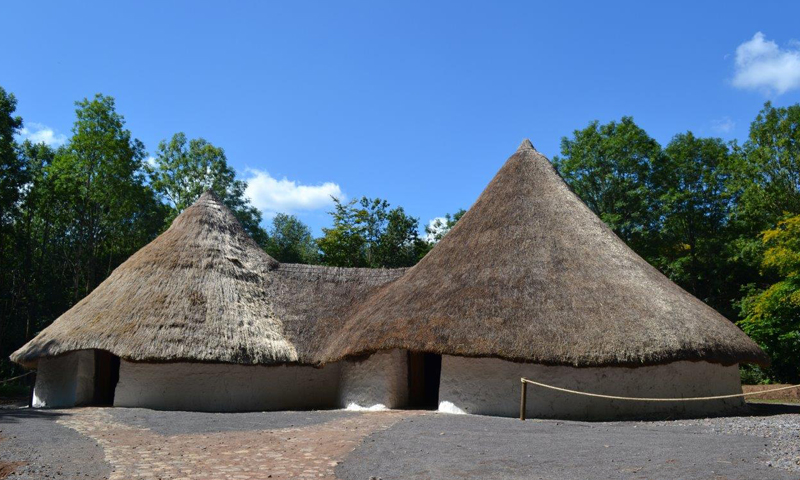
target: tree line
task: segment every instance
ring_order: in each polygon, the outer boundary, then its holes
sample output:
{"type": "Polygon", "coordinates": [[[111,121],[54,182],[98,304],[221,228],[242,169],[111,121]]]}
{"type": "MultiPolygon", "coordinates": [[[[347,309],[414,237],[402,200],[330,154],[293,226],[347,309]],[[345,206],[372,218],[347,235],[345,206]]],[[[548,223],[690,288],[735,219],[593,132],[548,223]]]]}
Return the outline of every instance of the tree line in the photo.
{"type": "MultiPolygon", "coordinates": [[[[224,150],[203,139],[190,139],[180,132],[158,143],[154,156],[148,159],[144,145],[132,136],[112,97],[99,94],[77,102],[71,136],[64,145],[54,148],[46,144],[16,140],[23,127],[23,119],[15,115],[17,100],[0,86],[0,379],[20,372],[8,359],[9,355],[91,291],[132,254],[164,231],[178,214],[193,203],[205,190],[212,189],[233,212],[251,237],[272,256],[282,262],[320,264],[349,267],[404,267],[414,265],[433,245],[419,234],[419,220],[406,214],[402,207],[392,207],[386,200],[362,198],[345,203],[335,198],[331,227],[324,229],[322,238],[314,239],[310,228],[293,215],[281,213],[274,216],[265,228],[261,212],[251,204],[245,193],[246,185],[228,163],[224,150]]],[[[433,238],[439,239],[449,226],[438,225],[433,238]]]]}
{"type": "Polygon", "coordinates": [[[751,124],[745,143],[698,137],[691,132],[677,134],[663,147],[629,117],[603,124],[595,121],[561,141],[561,155],[553,159],[554,166],[578,196],[635,251],[672,280],[732,320],[762,346],[774,361],[770,368],[746,367],[743,371],[744,381],[800,381],[800,105],[778,108],[767,102],[751,124]]]}
{"type": "MultiPolygon", "coordinates": [[[[464,209],[435,221],[420,235],[420,221],[383,199],[365,197],[347,202],[334,198],[330,224],[319,239],[295,215],[277,214],[267,223],[245,195],[246,184],[228,163],[224,150],[203,139],[188,139],[182,132],[160,142],[148,161],[144,145],[131,135],[111,96],[97,95],[77,102],[71,137],[59,148],[15,140],[24,123],[16,114],[16,97],[0,88],[0,379],[20,371],[6,360],[9,355],[102,282],[114,268],[167,228],[172,220],[208,189],[213,189],[258,244],[278,261],[349,267],[388,268],[412,266],[424,256],[463,215],[464,209]]],[[[748,381],[797,381],[800,375],[800,105],[779,109],[767,103],[751,125],[749,139],[741,145],[686,133],[676,135],[664,148],[628,117],[605,124],[594,122],[562,140],[561,154],[552,161],[566,182],[628,245],[674,281],[734,321],[765,348],[775,361],[770,369],[749,368],[742,372],[748,381]]]]}

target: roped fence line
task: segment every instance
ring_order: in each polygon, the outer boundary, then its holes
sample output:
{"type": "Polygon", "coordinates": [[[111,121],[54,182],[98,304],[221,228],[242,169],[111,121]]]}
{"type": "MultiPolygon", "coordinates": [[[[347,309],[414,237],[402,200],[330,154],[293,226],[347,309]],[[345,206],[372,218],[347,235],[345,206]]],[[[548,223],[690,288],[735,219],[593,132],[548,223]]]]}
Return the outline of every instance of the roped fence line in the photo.
{"type": "Polygon", "coordinates": [[[520,420],[525,420],[527,393],[527,384],[530,384],[554,390],[578,395],[616,400],[654,402],[674,402],[697,401],[704,401],[733,398],[764,394],[779,391],[800,388],[800,385],[795,385],[776,388],[762,391],[737,394],[700,397],[676,398],[662,398],[632,397],[608,395],[585,392],[559,387],[538,382],[522,377],[521,382],[520,420]]]}
{"type": "Polygon", "coordinates": [[[36,372],[33,370],[24,374],[14,377],[2,380],[0,380],[0,384],[2,384],[21,378],[25,377],[34,373],[36,372]]]}

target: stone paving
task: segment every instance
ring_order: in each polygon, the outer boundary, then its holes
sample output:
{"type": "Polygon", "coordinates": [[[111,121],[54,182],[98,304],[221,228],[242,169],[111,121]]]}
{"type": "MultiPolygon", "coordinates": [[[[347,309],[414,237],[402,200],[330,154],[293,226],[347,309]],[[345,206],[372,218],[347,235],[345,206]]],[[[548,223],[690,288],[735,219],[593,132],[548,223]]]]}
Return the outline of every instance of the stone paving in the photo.
{"type": "Polygon", "coordinates": [[[359,445],[365,437],[375,432],[389,428],[401,419],[414,414],[409,412],[394,412],[368,413],[303,427],[247,431],[194,434],[160,435],[146,428],[118,423],[107,409],[98,408],[72,409],[69,414],[57,422],[95,440],[104,450],[105,458],[112,470],[109,480],[146,479],[150,480],[227,479],[239,480],[296,478],[335,479],[334,469],[339,462],[359,445]]]}

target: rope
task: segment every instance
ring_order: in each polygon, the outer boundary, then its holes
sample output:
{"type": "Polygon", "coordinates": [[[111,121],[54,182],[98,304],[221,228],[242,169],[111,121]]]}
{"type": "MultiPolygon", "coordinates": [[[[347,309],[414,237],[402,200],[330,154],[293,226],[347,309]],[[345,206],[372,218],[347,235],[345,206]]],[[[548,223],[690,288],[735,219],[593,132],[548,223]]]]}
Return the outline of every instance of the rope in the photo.
{"type": "Polygon", "coordinates": [[[756,392],[750,392],[746,393],[725,395],[702,397],[678,398],[659,398],[631,397],[607,395],[578,391],[554,386],[530,380],[526,378],[521,378],[522,383],[527,383],[550,389],[579,395],[618,400],[658,402],[702,401],[742,397],[753,395],[759,395],[779,391],[792,389],[800,387],[800,385],[794,385],[756,392]]]}
{"type": "Polygon", "coordinates": [[[35,373],[35,371],[30,371],[26,373],[15,377],[9,378],[4,380],[0,380],[0,384],[3,384],[17,379],[22,378],[28,375],[35,373]]]}

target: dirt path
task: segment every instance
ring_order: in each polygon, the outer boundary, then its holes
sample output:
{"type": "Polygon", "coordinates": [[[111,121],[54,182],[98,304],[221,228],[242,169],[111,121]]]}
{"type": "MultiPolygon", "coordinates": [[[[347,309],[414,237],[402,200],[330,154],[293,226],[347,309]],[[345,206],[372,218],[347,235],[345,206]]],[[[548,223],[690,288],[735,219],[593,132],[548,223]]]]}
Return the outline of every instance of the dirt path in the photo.
{"type": "Polygon", "coordinates": [[[370,434],[387,428],[410,414],[395,412],[357,415],[308,426],[281,429],[191,434],[164,436],[145,428],[117,422],[107,409],[89,408],[72,410],[72,415],[61,418],[57,422],[95,440],[101,446],[112,469],[110,480],[154,479],[234,479],[238,480],[296,478],[335,479],[334,468],[370,434]]]}

